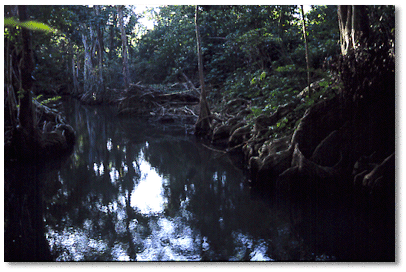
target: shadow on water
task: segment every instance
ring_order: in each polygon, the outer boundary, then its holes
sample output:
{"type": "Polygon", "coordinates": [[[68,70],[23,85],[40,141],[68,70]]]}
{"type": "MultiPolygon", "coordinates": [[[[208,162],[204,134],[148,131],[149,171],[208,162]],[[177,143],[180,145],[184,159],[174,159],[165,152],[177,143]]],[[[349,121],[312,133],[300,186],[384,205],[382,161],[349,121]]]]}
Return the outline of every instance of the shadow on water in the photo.
{"type": "MultiPolygon", "coordinates": [[[[39,170],[33,167],[26,171],[19,169],[27,181],[27,175],[44,184],[43,203],[37,200],[38,207],[44,206],[45,224],[37,222],[39,235],[27,234],[37,238],[47,257],[51,254],[56,261],[173,261],[177,260],[264,261],[332,260],[336,258],[323,248],[317,251],[295,231],[296,224],[291,219],[300,217],[292,214],[292,210],[274,206],[264,192],[251,190],[246,182],[244,173],[232,163],[239,160],[237,156],[230,157],[206,148],[186,133],[190,127],[185,123],[160,124],[134,118],[117,117],[113,108],[101,106],[82,106],[74,99],[63,104],[68,121],[76,131],[76,145],[72,155],[63,165],[53,165],[44,170],[39,170]]],[[[332,248],[340,242],[328,240],[332,248]]],[[[42,259],[38,255],[23,258],[42,259]]],[[[17,234],[6,239],[15,240],[17,234]]],[[[39,211],[34,207],[29,212],[39,211]]],[[[15,206],[13,212],[20,213],[15,206]]],[[[21,203],[29,200],[22,198],[21,203]]],[[[36,218],[43,218],[40,213],[36,218]]]]}
{"type": "Polygon", "coordinates": [[[4,199],[4,225],[5,229],[4,238],[4,257],[5,261],[53,261],[54,259],[50,251],[48,242],[45,235],[43,195],[43,180],[46,180],[52,169],[60,169],[67,158],[65,154],[60,159],[49,161],[38,160],[31,162],[20,162],[5,160],[4,199]]]}

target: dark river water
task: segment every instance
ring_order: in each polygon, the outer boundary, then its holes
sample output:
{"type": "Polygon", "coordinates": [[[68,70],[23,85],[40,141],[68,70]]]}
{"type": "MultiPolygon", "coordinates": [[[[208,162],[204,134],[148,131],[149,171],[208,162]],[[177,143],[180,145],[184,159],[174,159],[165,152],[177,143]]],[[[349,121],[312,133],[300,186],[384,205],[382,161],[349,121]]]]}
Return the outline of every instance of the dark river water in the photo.
{"type": "Polygon", "coordinates": [[[384,223],[371,225],[372,221],[353,209],[359,205],[357,198],[347,199],[340,197],[329,204],[320,203],[316,206],[304,203],[289,203],[285,199],[267,195],[265,190],[250,188],[245,175],[241,169],[242,159],[236,154],[228,155],[209,148],[189,133],[192,125],[180,122],[165,124],[135,117],[117,116],[113,106],[85,106],[74,100],[64,101],[61,109],[66,116],[66,121],[75,129],[77,140],[72,154],[62,162],[57,161],[51,162],[26,165],[19,164],[5,168],[7,216],[5,222],[5,251],[7,260],[49,260],[50,254],[58,261],[286,261],[377,260],[394,258],[393,235],[386,235],[388,227],[384,223]],[[43,184],[42,201],[36,184],[43,184]]]}
{"type": "Polygon", "coordinates": [[[293,232],[287,216],[280,212],[272,211],[266,197],[251,192],[243,172],[237,166],[240,160],[209,149],[197,142],[194,136],[187,133],[190,128],[183,124],[166,125],[128,117],[118,117],[112,107],[98,106],[84,106],[74,100],[63,103],[67,120],[77,132],[77,142],[73,153],[62,168],[53,170],[46,176],[45,221],[46,237],[50,245],[52,254],[60,261],[86,261],[91,260],[126,261],[130,260],[145,261],[209,260],[234,261],[248,260],[257,261],[282,260],[299,260],[305,254],[304,245],[293,232]]]}

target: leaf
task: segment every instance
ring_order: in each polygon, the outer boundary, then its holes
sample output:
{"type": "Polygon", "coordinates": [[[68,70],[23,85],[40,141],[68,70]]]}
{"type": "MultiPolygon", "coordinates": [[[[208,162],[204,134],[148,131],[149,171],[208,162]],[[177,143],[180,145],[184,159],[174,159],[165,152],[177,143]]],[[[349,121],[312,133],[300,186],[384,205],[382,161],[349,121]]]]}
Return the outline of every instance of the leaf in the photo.
{"type": "Polygon", "coordinates": [[[35,31],[49,32],[53,32],[57,31],[46,24],[40,22],[34,21],[29,21],[21,22],[12,17],[10,18],[4,18],[4,25],[7,26],[15,27],[18,26],[23,27],[30,30],[35,31]]]}
{"type": "Polygon", "coordinates": [[[267,75],[265,71],[263,71],[260,76],[260,80],[262,81],[266,76],[267,75]]]}
{"type": "Polygon", "coordinates": [[[18,25],[18,22],[13,18],[4,18],[4,25],[7,26],[12,26],[14,27],[18,25]]]}
{"type": "Polygon", "coordinates": [[[329,82],[325,81],[321,81],[323,82],[319,82],[319,86],[322,87],[327,88],[329,86],[329,82]]]}

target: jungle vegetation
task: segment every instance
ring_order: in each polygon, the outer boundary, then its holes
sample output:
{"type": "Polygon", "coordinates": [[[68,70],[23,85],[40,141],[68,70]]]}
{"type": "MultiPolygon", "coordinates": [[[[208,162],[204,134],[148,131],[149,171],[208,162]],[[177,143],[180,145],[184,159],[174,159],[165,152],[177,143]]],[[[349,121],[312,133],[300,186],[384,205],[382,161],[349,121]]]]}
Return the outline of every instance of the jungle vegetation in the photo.
{"type": "Polygon", "coordinates": [[[305,13],[302,6],[274,5],[220,5],[210,6],[172,5],[155,7],[139,13],[131,6],[96,5],[92,6],[4,6],[4,79],[5,147],[6,161],[54,157],[70,152],[75,142],[75,132],[50,105],[62,95],[73,96],[88,104],[108,103],[118,106],[121,114],[159,116],[161,121],[168,122],[186,114],[195,121],[195,134],[208,140],[219,153],[242,152],[252,184],[280,191],[293,201],[307,200],[310,208],[315,195],[334,206],[341,201],[373,210],[374,225],[368,230],[380,239],[390,241],[390,250],[381,258],[392,259],[394,255],[395,127],[395,6],[313,6],[305,13]],[[143,17],[149,17],[155,21],[153,29],[147,28],[140,23],[143,17]]]}

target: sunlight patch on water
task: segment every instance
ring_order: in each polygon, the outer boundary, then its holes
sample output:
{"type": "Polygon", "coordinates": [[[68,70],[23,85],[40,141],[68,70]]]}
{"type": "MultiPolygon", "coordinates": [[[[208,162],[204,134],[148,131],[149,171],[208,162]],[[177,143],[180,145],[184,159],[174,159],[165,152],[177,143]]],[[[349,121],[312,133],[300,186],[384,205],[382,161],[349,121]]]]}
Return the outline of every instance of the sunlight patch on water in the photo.
{"type": "Polygon", "coordinates": [[[123,161],[122,163],[123,173],[126,174],[128,173],[128,167],[126,164],[125,165],[123,161]]]}
{"type": "Polygon", "coordinates": [[[269,258],[266,254],[267,248],[267,244],[264,242],[254,248],[254,250],[250,255],[251,259],[249,260],[254,261],[274,261],[273,259],[269,258]]]}
{"type": "Polygon", "coordinates": [[[113,261],[130,261],[130,258],[120,244],[116,244],[112,250],[113,261]]]}
{"type": "Polygon", "coordinates": [[[116,184],[119,178],[119,173],[116,169],[115,167],[112,167],[110,172],[109,173],[111,181],[114,184],[116,184]]]}
{"type": "Polygon", "coordinates": [[[62,248],[64,249],[55,261],[81,261],[85,260],[85,256],[89,257],[95,253],[99,254],[102,253],[108,249],[107,243],[102,240],[96,240],[88,237],[88,235],[85,231],[68,227],[61,231],[56,231],[52,229],[49,229],[47,235],[47,239],[50,245],[51,249],[56,248],[62,248]]]}
{"type": "Polygon", "coordinates": [[[145,160],[140,156],[143,160],[138,161],[139,168],[141,173],[141,178],[139,182],[135,187],[131,195],[131,206],[136,209],[143,214],[151,214],[162,213],[167,202],[164,196],[164,192],[163,185],[165,181],[163,177],[159,175],[155,169],[145,160]]]}
{"type": "Polygon", "coordinates": [[[104,166],[102,162],[101,162],[99,167],[95,162],[93,165],[93,169],[95,173],[95,174],[100,176],[103,175],[104,171],[104,166]]]}
{"type": "Polygon", "coordinates": [[[243,260],[258,261],[274,261],[267,256],[267,245],[265,241],[256,241],[248,235],[238,232],[233,232],[234,241],[236,244],[236,254],[230,258],[230,261],[239,261],[243,260]]]}
{"type": "Polygon", "coordinates": [[[155,223],[151,224],[152,230],[152,234],[144,242],[144,246],[145,250],[137,255],[137,261],[177,261],[200,260],[200,247],[193,238],[193,230],[188,226],[184,226],[180,217],[176,217],[170,220],[166,218],[159,218],[155,223]]]}
{"type": "Polygon", "coordinates": [[[110,138],[108,138],[106,146],[108,151],[110,152],[111,151],[113,146],[112,141],[112,139],[110,138]]]}

